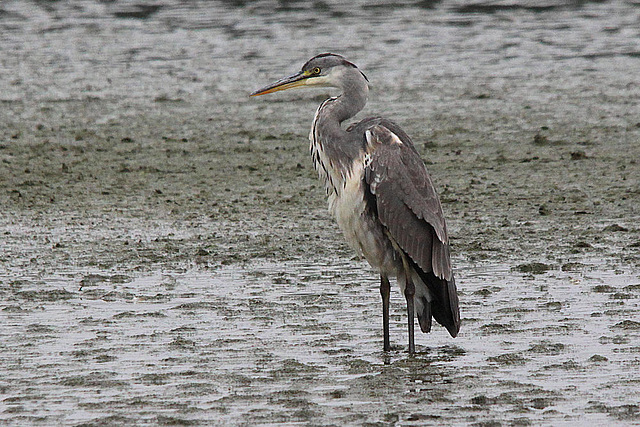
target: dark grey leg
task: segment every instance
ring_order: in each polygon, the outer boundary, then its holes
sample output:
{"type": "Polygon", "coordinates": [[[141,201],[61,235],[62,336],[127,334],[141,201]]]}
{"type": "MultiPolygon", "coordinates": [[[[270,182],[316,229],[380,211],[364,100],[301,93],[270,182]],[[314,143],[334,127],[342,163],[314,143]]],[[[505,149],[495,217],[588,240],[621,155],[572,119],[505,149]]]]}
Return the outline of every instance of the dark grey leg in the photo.
{"type": "Polygon", "coordinates": [[[414,304],[415,286],[409,276],[408,274],[406,280],[405,296],[407,304],[408,327],[409,349],[409,354],[412,355],[415,353],[414,335],[414,319],[415,313],[414,304]]]}
{"type": "Polygon", "coordinates": [[[389,281],[387,277],[381,274],[380,292],[382,297],[383,315],[383,324],[384,346],[384,351],[390,351],[389,323],[390,290],[390,285],[389,281]]]}

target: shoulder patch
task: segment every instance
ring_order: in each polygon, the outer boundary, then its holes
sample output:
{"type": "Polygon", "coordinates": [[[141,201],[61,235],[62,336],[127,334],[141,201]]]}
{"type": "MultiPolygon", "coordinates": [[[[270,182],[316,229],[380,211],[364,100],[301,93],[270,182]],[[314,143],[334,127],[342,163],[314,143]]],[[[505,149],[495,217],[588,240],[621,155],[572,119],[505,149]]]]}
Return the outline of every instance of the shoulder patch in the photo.
{"type": "Polygon", "coordinates": [[[376,143],[378,144],[391,145],[396,145],[403,146],[404,144],[399,136],[390,130],[386,127],[382,125],[375,125],[365,131],[365,136],[369,145],[376,143]]]}

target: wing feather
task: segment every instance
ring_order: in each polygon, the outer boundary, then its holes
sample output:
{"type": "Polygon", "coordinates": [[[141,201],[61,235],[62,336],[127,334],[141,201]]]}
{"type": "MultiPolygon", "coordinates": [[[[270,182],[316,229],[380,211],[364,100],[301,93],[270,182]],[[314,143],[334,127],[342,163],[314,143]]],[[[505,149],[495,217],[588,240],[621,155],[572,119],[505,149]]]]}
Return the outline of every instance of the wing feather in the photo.
{"type": "Polygon", "coordinates": [[[382,124],[377,124],[367,129],[366,138],[369,145],[370,160],[365,172],[365,179],[370,188],[371,193],[376,196],[377,209],[380,220],[400,247],[404,250],[424,272],[433,272],[439,279],[451,280],[452,274],[449,251],[449,244],[444,216],[440,202],[430,177],[423,162],[406,134],[398,135],[382,124]]]}

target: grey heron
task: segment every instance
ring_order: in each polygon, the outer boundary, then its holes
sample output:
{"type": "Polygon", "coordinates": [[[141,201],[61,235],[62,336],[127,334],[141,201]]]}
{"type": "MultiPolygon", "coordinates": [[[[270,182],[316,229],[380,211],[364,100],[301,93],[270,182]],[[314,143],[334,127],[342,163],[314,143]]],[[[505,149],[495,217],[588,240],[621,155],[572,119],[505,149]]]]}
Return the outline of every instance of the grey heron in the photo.
{"type": "Polygon", "coordinates": [[[380,292],[382,296],[384,351],[390,351],[389,326],[390,277],[396,277],[407,304],[409,353],[415,353],[414,332],[414,315],[418,317],[420,327],[423,332],[430,332],[433,318],[454,337],[458,334],[460,326],[459,302],[450,257],[449,241],[441,203],[424,164],[408,135],[395,122],[379,117],[371,117],[343,128],[342,123],[356,115],[366,104],[369,90],[368,79],[354,64],[337,54],[326,53],[315,56],[305,63],[300,71],[253,92],[251,97],[297,87],[334,87],[342,91],[338,96],[327,98],[317,109],[309,136],[311,154],[314,166],[326,190],[329,208],[350,246],[380,273],[380,292]]]}

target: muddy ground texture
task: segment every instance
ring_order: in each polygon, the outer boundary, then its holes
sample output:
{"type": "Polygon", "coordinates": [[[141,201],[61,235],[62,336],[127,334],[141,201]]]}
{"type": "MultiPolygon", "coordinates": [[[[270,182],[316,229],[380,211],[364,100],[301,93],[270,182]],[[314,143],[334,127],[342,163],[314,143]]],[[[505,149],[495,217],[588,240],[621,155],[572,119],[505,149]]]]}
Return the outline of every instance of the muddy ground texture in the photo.
{"type": "MultiPolygon", "coordinates": [[[[265,32],[250,29],[257,10],[239,7],[217,13],[212,26],[186,27],[199,11],[175,12],[172,8],[142,9],[142,19],[117,10],[108,21],[85,15],[110,5],[67,6],[65,1],[41,7],[32,22],[22,3],[9,2],[3,15],[5,43],[21,56],[21,73],[4,79],[0,105],[0,366],[0,423],[52,425],[214,424],[397,425],[517,425],[640,422],[637,370],[640,363],[640,116],[637,56],[621,47],[614,56],[588,54],[549,60],[543,49],[566,49],[544,43],[547,30],[590,35],[590,27],[571,24],[609,18],[607,7],[593,6],[586,14],[567,13],[565,27],[526,9],[487,12],[438,10],[433,21],[455,35],[448,46],[429,46],[436,64],[412,55],[417,15],[408,8],[393,12],[385,22],[376,9],[360,9],[377,26],[394,24],[407,39],[372,39],[366,55],[360,43],[299,40],[278,26],[260,49],[265,32]],[[362,66],[375,86],[365,114],[383,114],[394,119],[413,137],[440,194],[449,228],[463,320],[461,335],[452,341],[441,328],[417,338],[418,356],[406,357],[402,297],[392,294],[392,353],[382,354],[377,279],[362,261],[355,260],[328,214],[323,193],[308,156],[307,132],[316,107],[328,93],[292,92],[249,100],[249,91],[297,69],[316,49],[338,49],[362,66]],[[141,33],[144,49],[123,52],[112,65],[104,54],[124,47],[90,35],[99,30],[115,38],[141,33]],[[69,38],[91,47],[70,59],[58,54],[69,38]],[[286,40],[305,45],[283,58],[277,48],[286,40]],[[528,18],[539,18],[540,40],[527,26],[528,18]],[[511,37],[523,42],[491,50],[511,37]],[[53,16],[63,10],[72,18],[53,16]]],[[[297,28],[296,16],[308,12],[283,10],[284,28],[297,28]]],[[[602,32],[613,42],[631,26],[602,32]]],[[[584,37],[566,38],[567,50],[576,51],[584,37]]],[[[347,29],[351,16],[337,13],[333,17],[347,29]]],[[[17,66],[14,57],[3,54],[3,67],[17,66]]],[[[305,32],[314,23],[301,20],[305,32]]]]}
{"type": "MultiPolygon", "coordinates": [[[[284,260],[350,254],[326,211],[324,196],[308,158],[307,127],[314,108],[314,101],[296,100],[296,106],[276,106],[269,117],[250,117],[255,107],[242,104],[235,110],[247,120],[207,110],[207,106],[161,100],[149,105],[127,105],[94,99],[41,102],[31,107],[22,102],[3,102],[0,196],[3,209],[3,269],[8,272],[33,271],[53,272],[61,268],[97,268],[144,272],[160,268],[210,267],[259,259],[284,260]],[[287,109],[304,109],[292,124],[287,109]]],[[[417,119],[404,120],[436,183],[448,219],[454,256],[461,259],[525,263],[542,262],[554,269],[581,257],[611,260],[637,267],[640,238],[638,229],[640,122],[621,125],[562,123],[541,126],[525,110],[516,112],[508,132],[501,126],[511,118],[506,111],[490,129],[487,105],[497,103],[487,95],[466,101],[467,117],[447,117],[444,108],[426,130],[416,126],[417,119]]]]}
{"type": "MultiPolygon", "coordinates": [[[[638,226],[638,169],[640,125],[539,124],[526,114],[511,117],[508,111],[494,127],[482,113],[492,98],[478,97],[465,101],[469,115],[432,121],[428,133],[408,119],[404,125],[414,136],[439,189],[449,224],[462,304],[463,338],[453,342],[443,332],[418,337],[418,359],[406,359],[402,299],[395,292],[391,360],[379,352],[381,338],[375,274],[353,259],[329,216],[307,154],[306,127],[314,102],[298,99],[281,114],[241,120],[187,101],[128,106],[101,100],[41,102],[29,109],[21,102],[4,103],[1,152],[2,316],[6,323],[2,363],[8,374],[1,387],[7,423],[129,424],[270,423],[340,424],[369,422],[386,424],[473,423],[484,425],[573,422],[582,419],[638,422],[640,414],[631,378],[597,382],[612,398],[584,397],[587,379],[579,386],[539,387],[536,381],[554,384],[607,372],[611,379],[637,370],[640,232],[638,226]],[[590,301],[576,321],[569,296],[578,289],[581,301],[590,301]],[[287,122],[289,108],[305,110],[282,133],[272,120],[287,122]],[[586,325],[606,311],[604,328],[591,331],[586,325]],[[83,306],[53,321],[50,312],[78,305],[83,306]],[[508,121],[521,123],[506,136],[499,136],[508,121]],[[570,335],[575,329],[590,335],[590,342],[570,335]],[[308,357],[318,351],[331,361],[308,357]],[[202,323],[214,313],[220,321],[202,323]],[[66,374],[47,374],[53,368],[66,374]]],[[[244,103],[237,107],[241,116],[250,117],[254,107],[244,103]]]]}

